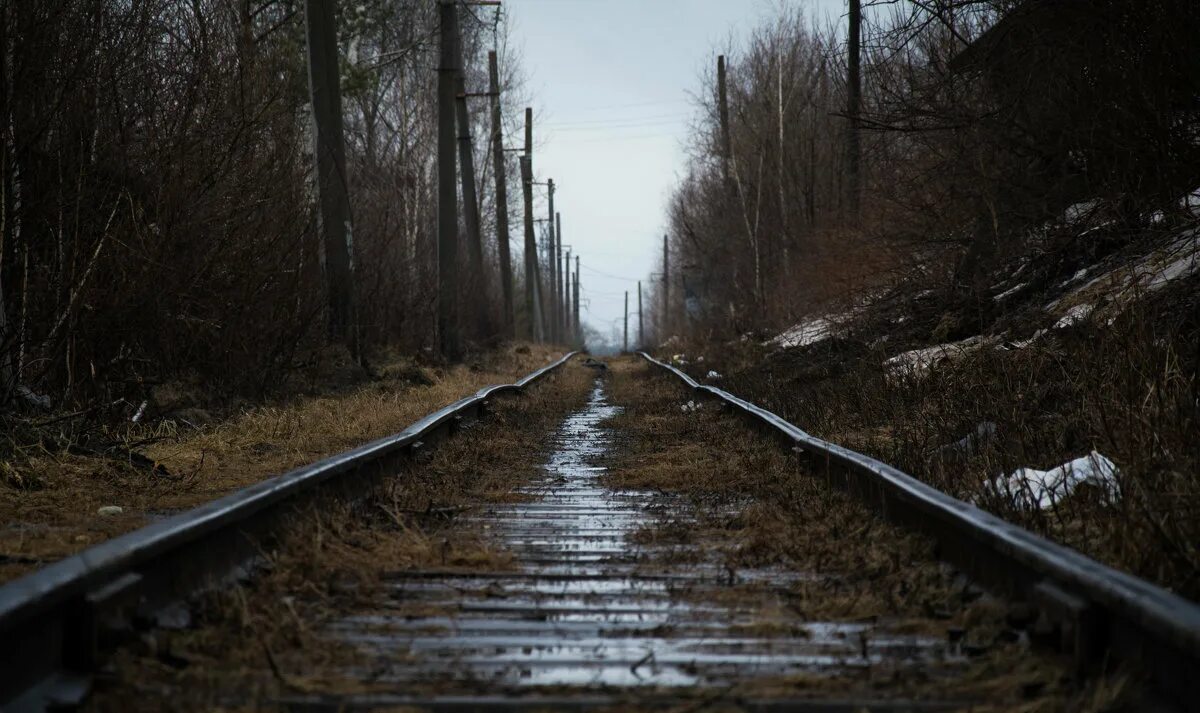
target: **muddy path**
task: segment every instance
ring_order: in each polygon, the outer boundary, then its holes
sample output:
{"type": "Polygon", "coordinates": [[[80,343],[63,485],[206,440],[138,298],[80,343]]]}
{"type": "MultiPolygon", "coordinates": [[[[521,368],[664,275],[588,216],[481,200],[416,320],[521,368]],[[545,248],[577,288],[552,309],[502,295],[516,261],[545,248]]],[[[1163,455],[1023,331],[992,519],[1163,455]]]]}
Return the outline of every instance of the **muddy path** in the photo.
{"type": "Polygon", "coordinates": [[[529,398],[498,403],[496,413],[400,476],[362,512],[314,515],[264,579],[213,598],[186,629],[149,634],[117,659],[93,710],[173,709],[406,710],[775,710],[843,711],[1000,710],[1102,710],[1122,695],[1122,681],[1110,680],[1081,689],[1070,684],[1065,662],[1030,651],[1026,634],[1011,626],[1021,613],[991,598],[934,559],[931,544],[885,525],[804,472],[789,455],[710,406],[689,404],[683,391],[634,359],[621,359],[601,374],[576,363],[529,398]]]}

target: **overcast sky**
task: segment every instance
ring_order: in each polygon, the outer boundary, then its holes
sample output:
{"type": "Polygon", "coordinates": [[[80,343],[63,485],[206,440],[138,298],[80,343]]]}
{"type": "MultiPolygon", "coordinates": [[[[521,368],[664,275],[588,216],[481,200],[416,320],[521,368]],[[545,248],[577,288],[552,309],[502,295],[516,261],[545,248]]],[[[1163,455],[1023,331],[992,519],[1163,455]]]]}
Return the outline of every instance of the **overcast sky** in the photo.
{"type": "MultiPolygon", "coordinates": [[[[762,19],[770,17],[779,0],[503,0],[513,27],[513,41],[522,58],[536,112],[534,165],[540,181],[552,177],[557,184],[556,209],[562,214],[564,243],[582,257],[582,319],[606,336],[620,329],[624,290],[630,290],[631,314],[636,310],[636,283],[657,269],[666,222],[666,202],[683,169],[688,126],[695,110],[691,96],[701,91],[700,74],[730,37],[744,36],[762,19]]],[[[787,0],[821,21],[844,14],[843,0],[787,0]]],[[[636,315],[631,315],[631,343],[635,338],[636,315]]],[[[522,108],[508,106],[506,112],[519,112],[522,108]]]]}

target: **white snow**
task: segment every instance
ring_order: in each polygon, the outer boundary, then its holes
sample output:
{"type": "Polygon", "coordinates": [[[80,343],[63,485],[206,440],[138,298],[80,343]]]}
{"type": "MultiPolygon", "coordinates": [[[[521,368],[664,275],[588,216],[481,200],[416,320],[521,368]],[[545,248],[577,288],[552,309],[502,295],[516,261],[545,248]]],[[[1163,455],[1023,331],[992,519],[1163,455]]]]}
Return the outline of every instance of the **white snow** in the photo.
{"type": "Polygon", "coordinates": [[[1111,498],[1120,492],[1117,477],[1119,471],[1113,462],[1098,452],[1093,452],[1047,471],[1030,468],[1020,468],[1007,476],[1000,475],[995,481],[985,481],[985,489],[1012,500],[1016,505],[1031,509],[1045,510],[1054,506],[1072,493],[1081,484],[1090,484],[1100,488],[1111,498]]]}
{"type": "Polygon", "coordinates": [[[1195,244],[1193,241],[1192,249],[1164,267],[1154,274],[1146,285],[1146,289],[1155,290],[1174,280],[1191,275],[1200,265],[1195,244]]]}
{"type": "Polygon", "coordinates": [[[768,341],[766,345],[776,345],[783,348],[791,348],[811,345],[825,340],[831,337],[836,326],[829,318],[820,317],[801,322],[768,341]]]}
{"type": "Polygon", "coordinates": [[[1015,350],[1024,349],[1038,340],[1049,331],[1045,329],[1039,329],[1028,339],[1005,342],[1000,347],[1009,350],[1015,350]]]}
{"type": "Polygon", "coordinates": [[[1062,216],[1063,222],[1070,224],[1074,223],[1091,214],[1098,206],[1100,202],[1099,199],[1091,199],[1074,204],[1068,207],[1064,212],[1062,216]]]}
{"type": "Polygon", "coordinates": [[[1094,309],[1093,305],[1085,303],[1074,306],[1069,309],[1055,324],[1052,329],[1060,329],[1072,326],[1084,320],[1091,314],[1094,309]]]}
{"type": "Polygon", "coordinates": [[[1198,188],[1185,196],[1180,201],[1180,206],[1193,215],[1200,214],[1200,188],[1198,188]]]}
{"type": "Polygon", "coordinates": [[[958,342],[936,345],[902,353],[885,360],[884,365],[888,372],[897,375],[917,375],[940,363],[960,357],[978,349],[994,341],[993,337],[985,337],[977,335],[958,342]]]}
{"type": "Polygon", "coordinates": [[[723,378],[721,374],[714,370],[710,370],[706,375],[706,379],[713,380],[719,380],[723,378]]]}
{"type": "Polygon", "coordinates": [[[1169,245],[1144,257],[1131,267],[1121,267],[1102,274],[1056,300],[1047,306],[1048,311],[1055,312],[1060,305],[1086,293],[1089,298],[1108,293],[1114,295],[1118,303],[1130,301],[1134,295],[1125,294],[1140,289],[1154,291],[1175,280],[1187,277],[1200,270],[1200,231],[1193,229],[1185,232],[1169,245]]]}
{"type": "Polygon", "coordinates": [[[993,301],[1001,301],[1011,296],[1026,287],[1028,283],[1022,283],[1018,284],[1002,293],[993,297],[993,301]]]}

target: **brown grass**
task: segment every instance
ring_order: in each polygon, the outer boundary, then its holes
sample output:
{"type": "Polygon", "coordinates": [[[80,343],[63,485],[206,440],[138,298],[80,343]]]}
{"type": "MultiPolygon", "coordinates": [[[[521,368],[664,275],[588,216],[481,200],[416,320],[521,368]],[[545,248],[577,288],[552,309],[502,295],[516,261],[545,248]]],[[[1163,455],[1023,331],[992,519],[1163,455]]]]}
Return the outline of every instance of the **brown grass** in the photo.
{"type": "Polygon", "coordinates": [[[812,433],[883,460],[959,498],[977,501],[985,509],[1115,567],[1157,583],[1194,600],[1200,599],[1200,432],[1199,323],[1200,291],[1182,284],[1175,293],[1126,307],[1111,324],[1098,320],[1051,332],[1027,348],[1014,351],[984,348],[911,377],[888,376],[882,361],[903,348],[887,342],[867,345],[878,333],[858,334],[806,348],[773,353],[734,345],[704,351],[708,360],[697,372],[713,368],[726,375],[720,386],[762,405],[812,433]],[[1095,449],[1118,465],[1118,493],[1100,493],[1088,488],[1046,510],[1032,509],[1018,498],[997,497],[984,487],[989,480],[1022,467],[1048,469],[1087,454],[1095,449]],[[966,457],[949,460],[935,456],[937,449],[971,434],[982,421],[996,424],[996,438],[966,457]]]}
{"type": "Polygon", "coordinates": [[[471,504],[512,499],[514,489],[535,476],[547,453],[546,436],[568,410],[586,401],[592,377],[585,368],[573,364],[519,398],[499,400],[489,418],[433,450],[354,509],[342,506],[301,516],[285,545],[272,559],[268,571],[250,584],[206,597],[197,613],[198,626],[182,632],[159,632],[117,655],[115,676],[89,705],[95,711],[162,710],[272,710],[269,700],[283,694],[368,692],[379,689],[370,682],[371,658],[351,645],[332,640],[323,628],[343,615],[386,611],[390,616],[439,614],[436,606],[423,602],[408,603],[391,599],[381,585],[384,573],[408,570],[502,570],[511,566],[511,555],[494,547],[482,534],[458,523],[455,515],[471,504]]]}
{"type": "MultiPolygon", "coordinates": [[[[640,539],[661,544],[703,542],[709,550],[718,549],[730,571],[751,567],[775,567],[812,575],[789,586],[785,603],[790,616],[800,620],[877,621],[894,630],[938,636],[961,630],[965,644],[978,650],[964,674],[947,680],[905,680],[888,671],[872,672],[871,689],[918,696],[933,694],[990,701],[996,706],[985,710],[1070,711],[1117,710],[1133,693],[1120,676],[1094,682],[1081,689],[1070,682],[1066,662],[1047,654],[1036,654],[1012,640],[1017,633],[1006,623],[1010,607],[983,594],[948,567],[933,560],[933,542],[884,523],[848,497],[803,472],[798,462],[773,441],[753,433],[736,417],[720,413],[713,402],[703,404],[699,411],[684,414],[679,406],[692,397],[675,381],[629,360],[615,363],[611,400],[626,409],[610,423],[627,445],[612,464],[610,479],[614,486],[657,490],[684,496],[700,520],[694,525],[666,517],[654,531],[640,533],[640,539]]],[[[771,681],[753,692],[788,695],[827,691],[846,682],[804,679],[771,681]]],[[[755,587],[731,588],[730,597],[753,593],[755,587]]],[[[771,618],[766,611],[762,625],[771,628],[771,618]]]]}
{"type": "Polygon", "coordinates": [[[0,521],[7,526],[0,530],[0,582],[20,576],[30,570],[147,523],[150,518],[193,507],[266,478],[399,431],[422,416],[493,383],[509,383],[560,356],[562,352],[546,347],[517,345],[483,356],[473,364],[422,370],[430,385],[414,384],[410,377],[411,367],[383,368],[383,378],[356,388],[250,408],[212,426],[189,428],[177,421],[165,421],[120,435],[126,440],[152,440],[142,453],[168,470],[168,477],[114,458],[79,455],[11,440],[7,456],[0,455],[0,521]],[[116,516],[99,516],[98,509],[112,504],[125,510],[116,516]]]}

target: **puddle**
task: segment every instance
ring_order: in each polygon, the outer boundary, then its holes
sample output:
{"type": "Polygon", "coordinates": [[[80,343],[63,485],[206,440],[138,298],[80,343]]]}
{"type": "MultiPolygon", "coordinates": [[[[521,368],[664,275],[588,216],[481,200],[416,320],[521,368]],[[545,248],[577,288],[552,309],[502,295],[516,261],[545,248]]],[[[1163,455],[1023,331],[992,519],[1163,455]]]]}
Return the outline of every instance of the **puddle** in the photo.
{"type": "Polygon", "coordinates": [[[387,580],[396,604],[437,607],[426,616],[372,614],[344,618],[330,627],[334,635],[370,651],[381,665],[371,673],[375,683],[411,684],[437,682],[441,690],[477,690],[481,681],[491,691],[563,686],[609,689],[724,685],[764,676],[853,673],[884,663],[897,669],[946,659],[943,641],[913,636],[888,635],[866,624],[804,621],[781,606],[783,588],[807,575],[776,570],[738,571],[734,583],[756,582],[760,586],[728,606],[716,594],[732,584],[715,548],[688,547],[690,557],[678,558],[680,548],[644,547],[633,542],[634,533],[654,523],[665,508],[687,521],[685,506],[659,493],[609,490],[603,483],[603,459],[616,445],[604,423],[622,411],[607,401],[603,380],[597,380],[587,405],[567,417],[552,436],[553,449],[540,480],[520,490],[533,498],[530,502],[484,505],[462,524],[486,532],[514,554],[518,571],[447,574],[394,573],[387,580]],[[773,636],[754,632],[768,622],[773,636]]]}

